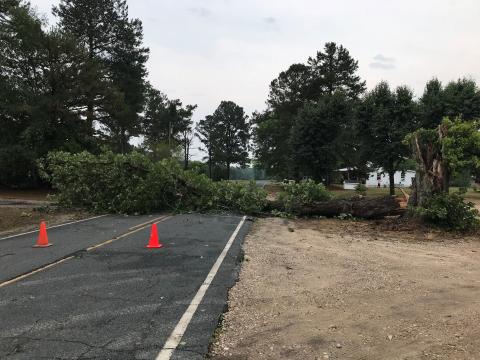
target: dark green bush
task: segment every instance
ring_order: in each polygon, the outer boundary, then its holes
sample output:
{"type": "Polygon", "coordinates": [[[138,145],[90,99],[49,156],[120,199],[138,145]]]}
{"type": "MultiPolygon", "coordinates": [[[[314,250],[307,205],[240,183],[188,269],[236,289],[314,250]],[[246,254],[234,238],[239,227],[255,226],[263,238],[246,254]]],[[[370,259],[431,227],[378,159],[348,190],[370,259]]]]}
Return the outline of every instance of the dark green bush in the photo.
{"type": "Polygon", "coordinates": [[[475,208],[473,203],[469,202],[465,202],[463,197],[458,193],[444,193],[433,196],[423,207],[419,207],[414,210],[416,214],[420,216],[426,221],[444,228],[448,230],[461,231],[467,231],[475,229],[479,226],[479,212],[475,208]]]}
{"type": "Polygon", "coordinates": [[[324,185],[320,183],[316,183],[312,180],[302,181],[303,182],[285,184],[282,193],[280,193],[279,200],[283,202],[286,211],[288,212],[292,211],[295,207],[305,205],[310,205],[316,202],[329,200],[331,196],[330,192],[326,189],[324,185]]]}
{"type": "Polygon", "coordinates": [[[97,156],[86,152],[75,154],[63,152],[49,153],[45,160],[41,162],[42,175],[58,190],[58,200],[60,204],[71,207],[82,207],[98,212],[133,213],[143,213],[159,211],[197,211],[226,210],[247,213],[256,213],[261,211],[265,203],[266,193],[252,184],[240,184],[229,182],[215,183],[205,176],[193,171],[184,171],[175,160],[165,160],[154,162],[144,155],[135,152],[124,155],[120,155],[107,152],[97,156]]]}
{"type": "Polygon", "coordinates": [[[8,187],[24,188],[38,185],[38,179],[35,161],[35,156],[23,147],[18,145],[2,148],[0,150],[0,185],[8,187]]]}
{"type": "Polygon", "coordinates": [[[367,187],[363,184],[359,183],[355,188],[355,190],[358,194],[365,195],[367,191],[367,187]]]}

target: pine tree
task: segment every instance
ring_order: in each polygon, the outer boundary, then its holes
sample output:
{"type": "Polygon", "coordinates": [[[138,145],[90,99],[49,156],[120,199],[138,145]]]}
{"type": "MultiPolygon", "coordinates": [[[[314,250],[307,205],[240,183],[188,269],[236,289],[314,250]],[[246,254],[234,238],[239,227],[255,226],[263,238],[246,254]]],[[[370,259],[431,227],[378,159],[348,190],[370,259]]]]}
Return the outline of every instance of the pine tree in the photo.
{"type": "Polygon", "coordinates": [[[146,100],[143,123],[143,129],[146,147],[151,151],[155,148],[162,144],[168,147],[169,156],[171,156],[180,145],[184,153],[185,166],[188,166],[188,159],[189,151],[186,147],[190,142],[192,127],[193,123],[192,119],[193,113],[197,106],[195,105],[189,105],[183,106],[181,101],[177,99],[173,100],[169,100],[165,95],[155,88],[148,86],[146,93],[146,100]]]}
{"type": "Polygon", "coordinates": [[[220,152],[220,135],[215,132],[219,130],[215,125],[215,121],[213,115],[207,115],[205,118],[199,121],[196,127],[196,135],[204,146],[198,149],[207,153],[206,159],[208,164],[208,173],[210,178],[213,179],[213,168],[217,163],[216,157],[214,156],[220,152]]]}
{"type": "Polygon", "coordinates": [[[108,134],[117,149],[123,153],[128,150],[130,137],[139,135],[141,128],[141,123],[140,114],[144,107],[146,83],[145,78],[147,74],[145,64],[148,58],[148,48],[142,47],[143,31],[141,22],[137,19],[133,20],[128,20],[128,10],[125,3],[120,12],[121,16],[117,23],[115,30],[115,40],[111,50],[112,54],[108,65],[111,76],[112,88],[116,91],[117,99],[106,105],[106,109],[110,116],[102,122],[108,127],[108,134]],[[114,105],[110,107],[107,105],[114,105]]]}
{"type": "Polygon", "coordinates": [[[337,46],[334,42],[325,43],[324,52],[318,51],[316,57],[308,59],[308,64],[311,70],[312,78],[310,86],[310,98],[317,98],[324,94],[332,95],[335,91],[340,90],[344,92],[350,99],[357,99],[365,90],[365,81],[361,81],[360,77],[356,73],[358,69],[358,62],[351,57],[348,50],[341,45],[337,46]]]}
{"type": "MultiPolygon", "coordinates": [[[[355,102],[365,90],[365,82],[357,75],[358,67],[358,62],[351,57],[347,49],[340,45],[330,42],[325,45],[324,51],[317,52],[316,56],[309,58],[307,64],[293,64],[288,70],[281,73],[270,85],[270,91],[267,103],[269,107],[265,113],[255,115],[253,121],[256,125],[254,130],[255,144],[255,155],[257,159],[270,175],[299,178],[299,167],[292,155],[296,150],[292,145],[291,136],[297,120],[301,118],[297,116],[308,103],[321,103],[324,97],[330,97],[341,91],[347,98],[346,100],[352,101],[351,106],[355,107],[355,102]]],[[[352,152],[356,142],[352,134],[352,124],[344,124],[338,141],[346,141],[343,148],[336,150],[343,155],[341,161],[353,166],[352,157],[347,155],[352,152]]],[[[314,148],[319,144],[309,144],[314,148]]]]}
{"type": "Polygon", "coordinates": [[[103,1],[87,0],[61,0],[60,4],[54,8],[54,14],[59,17],[61,29],[72,35],[85,46],[88,54],[88,60],[81,77],[83,81],[81,87],[84,97],[85,114],[88,126],[93,129],[95,120],[100,124],[100,134],[115,151],[126,152],[129,148],[129,139],[139,134],[141,126],[140,115],[144,101],[146,69],[145,64],[148,58],[148,49],[142,46],[143,34],[142,23],[137,19],[132,20],[128,18],[128,7],[125,0],[107,0],[103,1]]]}
{"type": "Polygon", "coordinates": [[[249,161],[249,153],[250,125],[244,112],[243,108],[231,101],[222,101],[219,106],[212,115],[212,119],[214,128],[213,132],[216,136],[215,140],[216,144],[215,148],[214,158],[225,165],[227,170],[227,179],[230,179],[230,168],[232,164],[238,164],[244,167],[249,161]]]}
{"type": "Polygon", "coordinates": [[[119,17],[116,11],[116,0],[104,0],[100,1],[92,0],[61,0],[58,6],[53,8],[53,14],[59,18],[59,26],[65,31],[73,35],[87,50],[89,59],[82,75],[83,80],[82,89],[85,101],[85,111],[87,126],[93,130],[94,121],[99,119],[102,115],[100,113],[102,96],[106,91],[104,89],[105,85],[106,73],[104,70],[104,62],[111,52],[111,48],[114,41],[115,29],[119,17]]]}

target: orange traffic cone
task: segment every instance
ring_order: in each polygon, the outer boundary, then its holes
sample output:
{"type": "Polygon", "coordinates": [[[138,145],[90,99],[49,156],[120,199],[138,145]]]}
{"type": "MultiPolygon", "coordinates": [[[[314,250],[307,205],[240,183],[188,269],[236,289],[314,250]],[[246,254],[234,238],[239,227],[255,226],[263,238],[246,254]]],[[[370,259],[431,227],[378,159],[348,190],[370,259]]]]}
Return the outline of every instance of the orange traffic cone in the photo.
{"type": "Polygon", "coordinates": [[[44,247],[48,247],[52,245],[52,244],[49,243],[48,238],[47,232],[46,225],[44,221],[43,220],[40,224],[40,229],[38,238],[37,242],[33,247],[43,248],[44,247]]]}
{"type": "Polygon", "coordinates": [[[152,223],[151,233],[149,243],[146,247],[149,248],[160,248],[163,246],[159,241],[158,233],[157,229],[157,225],[155,222],[153,225],[152,223]]]}

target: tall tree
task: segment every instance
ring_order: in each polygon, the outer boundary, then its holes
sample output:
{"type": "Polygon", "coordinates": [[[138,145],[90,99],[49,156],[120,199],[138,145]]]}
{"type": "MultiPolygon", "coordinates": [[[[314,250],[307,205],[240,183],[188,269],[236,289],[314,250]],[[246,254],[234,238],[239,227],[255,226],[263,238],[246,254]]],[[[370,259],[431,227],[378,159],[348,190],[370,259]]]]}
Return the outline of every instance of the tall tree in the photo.
{"type": "Polygon", "coordinates": [[[330,95],[322,96],[318,102],[314,103],[307,103],[301,110],[298,115],[297,120],[292,130],[292,134],[291,139],[294,163],[299,176],[307,176],[326,183],[330,183],[330,176],[340,163],[339,150],[342,144],[338,140],[344,125],[350,123],[353,115],[351,100],[349,100],[346,94],[341,91],[337,91],[330,95]]]}
{"type": "Polygon", "coordinates": [[[181,144],[183,152],[184,162],[184,168],[186,171],[189,167],[190,155],[191,157],[190,152],[192,144],[194,137],[194,133],[191,125],[188,126],[182,130],[181,135],[181,144]]]}
{"type": "Polygon", "coordinates": [[[416,106],[413,97],[412,91],[406,87],[399,87],[393,92],[387,82],[380,82],[376,87],[365,96],[360,107],[358,117],[358,129],[363,141],[363,150],[365,153],[365,159],[371,162],[376,166],[381,167],[389,175],[390,189],[390,194],[394,196],[395,192],[394,174],[409,155],[408,149],[404,142],[405,136],[417,127],[416,106]]]}
{"type": "Polygon", "coordinates": [[[275,175],[281,178],[289,177],[294,171],[293,166],[291,146],[289,139],[290,138],[292,125],[296,115],[287,116],[286,114],[279,115],[276,111],[267,111],[260,113],[254,113],[251,120],[252,126],[252,133],[254,141],[253,147],[255,158],[262,168],[264,168],[269,175],[275,175]]]}
{"type": "Polygon", "coordinates": [[[88,60],[81,75],[82,83],[81,89],[84,100],[84,113],[87,124],[94,132],[95,120],[100,126],[100,133],[112,146],[114,150],[124,152],[128,150],[130,137],[138,135],[140,128],[140,113],[143,107],[146,70],[145,65],[148,58],[148,49],[142,46],[143,34],[142,23],[137,19],[129,20],[126,0],[106,0],[102,1],[88,0],[61,0],[60,4],[52,10],[59,19],[59,24],[62,29],[73,36],[85,47],[88,54],[88,60]]]}
{"type": "Polygon", "coordinates": [[[421,126],[428,129],[437,128],[441,123],[444,117],[456,118],[458,117],[468,121],[474,120],[480,118],[480,92],[474,80],[465,78],[450,82],[444,87],[438,79],[434,78],[427,83],[423,94],[419,101],[421,126]]]}
{"type": "Polygon", "coordinates": [[[249,161],[249,153],[250,125],[244,112],[243,108],[231,101],[222,101],[219,106],[215,111],[212,116],[216,144],[214,158],[225,165],[227,170],[227,178],[230,179],[230,168],[232,164],[238,164],[244,167],[249,161]]]}
{"type": "Polygon", "coordinates": [[[98,1],[94,0],[61,0],[58,6],[53,8],[53,14],[59,18],[59,26],[67,32],[71,34],[82,44],[86,47],[89,59],[86,65],[83,75],[84,82],[82,88],[85,100],[85,112],[87,124],[93,131],[94,121],[98,119],[100,115],[99,111],[99,106],[103,97],[105,84],[104,82],[107,78],[103,63],[111,52],[112,45],[115,41],[115,29],[119,19],[119,15],[116,6],[117,0],[111,0],[98,1]]]}
{"type": "Polygon", "coordinates": [[[199,121],[196,127],[196,135],[204,146],[198,149],[207,153],[206,157],[208,164],[208,170],[209,176],[212,180],[212,170],[215,162],[214,155],[219,152],[218,148],[219,144],[219,135],[216,134],[216,129],[213,115],[207,115],[205,118],[199,121]]]}
{"type": "Polygon", "coordinates": [[[477,87],[476,82],[472,79],[463,78],[448,83],[443,92],[444,94],[445,108],[446,110],[444,115],[451,118],[459,117],[468,121],[480,118],[480,92],[477,87]]]}
{"type": "MultiPolygon", "coordinates": [[[[36,158],[45,155],[48,151],[58,149],[72,151],[83,149],[91,149],[91,139],[82,123],[77,108],[79,97],[78,90],[78,75],[86,59],[86,55],[82,48],[77,45],[74,39],[55,28],[45,32],[42,23],[26,3],[18,4],[7,9],[0,23],[0,113],[0,123],[4,131],[0,137],[0,152],[12,153],[11,146],[15,146],[14,156],[8,155],[2,158],[15,162],[14,158],[22,156],[30,161],[18,160],[19,164],[34,164],[36,158]]],[[[34,170],[24,168],[22,178],[34,180],[34,170]]]]}
{"type": "Polygon", "coordinates": [[[333,42],[325,43],[324,52],[318,51],[316,57],[308,59],[308,64],[311,70],[312,75],[311,90],[311,96],[315,98],[325,94],[331,95],[338,90],[342,90],[349,98],[354,99],[358,98],[365,90],[365,81],[361,81],[361,79],[356,73],[358,69],[358,62],[351,57],[348,50],[341,45],[338,45],[333,42]]]}
{"type": "Polygon", "coordinates": [[[145,143],[151,150],[160,144],[163,144],[168,147],[170,154],[173,154],[174,150],[180,146],[182,147],[184,153],[185,167],[189,166],[185,156],[189,154],[189,149],[186,151],[186,144],[190,142],[188,141],[192,136],[191,132],[193,123],[192,117],[197,105],[189,105],[183,106],[182,102],[178,99],[170,100],[162,92],[150,86],[147,88],[143,124],[143,131],[145,139],[145,143]]]}
{"type": "Polygon", "coordinates": [[[270,85],[270,90],[267,102],[270,108],[278,112],[285,112],[291,114],[296,114],[297,110],[302,106],[305,101],[309,99],[309,92],[311,84],[311,70],[306,64],[292,64],[286,71],[282,71],[277,78],[272,81],[270,85]]]}
{"type": "Polygon", "coordinates": [[[119,17],[115,31],[114,43],[111,52],[111,58],[108,63],[110,74],[111,86],[115,92],[116,98],[106,102],[105,110],[110,115],[102,121],[107,127],[107,134],[118,150],[123,153],[129,149],[129,139],[133,136],[137,136],[141,130],[141,123],[140,114],[144,107],[146,83],[145,79],[147,72],[145,65],[148,58],[148,49],[142,46],[143,34],[142,23],[137,19],[129,20],[126,4],[119,9],[119,17]]]}
{"type": "Polygon", "coordinates": [[[436,78],[434,78],[427,83],[423,94],[419,100],[419,107],[420,109],[419,113],[420,125],[425,128],[434,128],[439,124],[445,113],[445,107],[443,89],[442,83],[436,78]]]}
{"type": "MultiPolygon", "coordinates": [[[[306,103],[316,103],[322,101],[322,97],[331,96],[336,92],[342,91],[348,100],[355,101],[365,90],[365,82],[357,75],[358,67],[358,62],[351,57],[348,51],[343,46],[332,43],[327,43],[323,51],[317,52],[316,56],[309,58],[307,64],[294,64],[271,82],[269,97],[267,101],[268,109],[265,113],[255,114],[252,121],[254,125],[255,155],[261,165],[267,170],[270,175],[298,177],[298,169],[291,155],[295,150],[291,146],[290,138],[297,119],[297,115],[306,103]]],[[[354,142],[351,136],[351,126],[345,125],[343,129],[343,140],[349,140],[341,153],[347,153],[354,142]]],[[[355,102],[351,102],[351,106],[355,106],[355,102]]]]}

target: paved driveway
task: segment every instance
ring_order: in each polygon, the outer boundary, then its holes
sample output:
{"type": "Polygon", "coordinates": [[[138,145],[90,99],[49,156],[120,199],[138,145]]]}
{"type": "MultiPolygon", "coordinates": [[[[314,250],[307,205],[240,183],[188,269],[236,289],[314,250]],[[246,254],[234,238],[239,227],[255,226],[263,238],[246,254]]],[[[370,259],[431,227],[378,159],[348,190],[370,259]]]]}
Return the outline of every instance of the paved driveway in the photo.
{"type": "Polygon", "coordinates": [[[36,233],[0,240],[0,316],[2,323],[0,330],[0,359],[202,359],[207,352],[210,338],[224,309],[228,290],[234,283],[238,272],[242,241],[251,224],[243,218],[231,216],[178,215],[173,217],[155,216],[132,217],[108,216],[48,230],[52,247],[41,249],[30,248],[36,237],[36,233]],[[160,249],[146,249],[151,222],[158,222],[159,235],[164,247],[160,249]]]}

